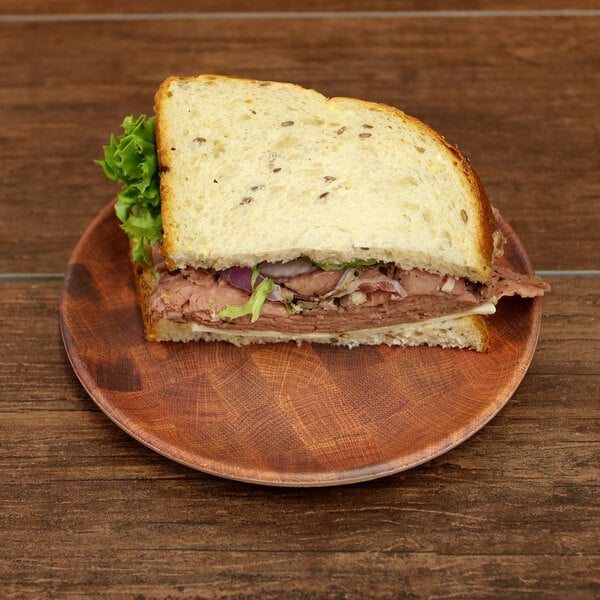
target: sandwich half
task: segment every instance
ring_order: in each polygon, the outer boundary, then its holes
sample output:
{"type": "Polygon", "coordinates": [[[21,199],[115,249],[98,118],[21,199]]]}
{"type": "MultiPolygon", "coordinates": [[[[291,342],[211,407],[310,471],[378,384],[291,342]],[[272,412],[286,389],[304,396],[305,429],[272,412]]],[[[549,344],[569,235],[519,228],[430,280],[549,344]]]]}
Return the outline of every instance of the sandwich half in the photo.
{"type": "Polygon", "coordinates": [[[486,319],[502,295],[538,296],[549,288],[539,278],[511,272],[501,259],[504,241],[495,215],[477,175],[461,153],[425,124],[393,107],[347,98],[331,98],[293,84],[206,75],[188,78],[169,77],[155,95],[155,117],[124,120],[124,134],[105,147],[105,161],[99,161],[108,176],[124,183],[115,209],[131,239],[132,259],[147,340],[161,341],[225,340],[237,345],[287,341],[327,343],[352,347],[360,344],[429,345],[487,350],[490,341],[486,319]]]}

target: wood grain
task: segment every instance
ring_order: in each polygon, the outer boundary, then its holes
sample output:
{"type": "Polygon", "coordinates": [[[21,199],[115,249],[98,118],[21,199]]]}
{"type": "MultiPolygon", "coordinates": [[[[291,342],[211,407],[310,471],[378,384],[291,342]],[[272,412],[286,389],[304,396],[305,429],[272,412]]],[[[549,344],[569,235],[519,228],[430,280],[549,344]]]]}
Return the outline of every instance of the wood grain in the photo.
{"type": "Polygon", "coordinates": [[[553,293],[543,299],[543,320],[538,349],[526,378],[504,410],[471,440],[425,465],[385,479],[348,487],[301,490],[255,487],[209,476],[171,462],[137,443],[110,422],[97,408],[78,383],[61,348],[57,317],[62,281],[0,283],[0,311],[9,318],[0,321],[0,386],[2,390],[0,429],[0,572],[5,598],[85,597],[94,589],[95,597],[196,598],[328,598],[375,597],[445,598],[450,594],[480,598],[594,599],[598,591],[598,477],[600,372],[597,359],[600,348],[600,281],[587,278],[553,278],[553,293]]]}
{"type": "Polygon", "coordinates": [[[0,71],[5,81],[0,98],[4,120],[0,148],[3,178],[0,194],[0,272],[63,272],[71,251],[87,224],[116,190],[91,161],[98,157],[111,132],[117,133],[124,115],[151,111],[154,91],[163,78],[174,73],[216,72],[295,81],[333,95],[350,95],[397,105],[434,126],[467,154],[480,174],[489,195],[523,240],[536,269],[597,269],[600,264],[598,162],[598,114],[600,47],[596,42],[600,16],[581,19],[547,18],[382,19],[249,19],[186,21],[0,23],[0,71]],[[30,224],[43,216],[33,235],[30,224]]]}
{"type": "Polygon", "coordinates": [[[283,3],[278,0],[254,0],[251,4],[244,0],[204,0],[200,3],[196,0],[130,0],[126,3],[116,0],[39,0],[29,0],[25,3],[21,0],[4,0],[0,9],[0,14],[31,15],[81,14],[176,13],[240,12],[299,12],[322,11],[432,11],[463,10],[478,11],[501,10],[587,10],[600,8],[600,3],[596,0],[578,0],[574,1],[558,0],[522,0],[517,3],[507,0],[484,0],[472,1],[467,6],[460,0],[428,0],[424,2],[420,0],[294,0],[283,3]]]}
{"type": "MultiPolygon", "coordinates": [[[[206,475],[173,462],[142,446],[107,419],[79,384],[62,349],[58,321],[62,271],[83,230],[115,191],[91,162],[124,115],[151,110],[153,91],[166,74],[209,71],[296,81],[331,94],[348,94],[396,104],[434,125],[471,157],[492,198],[520,235],[537,269],[600,269],[598,164],[599,18],[595,16],[464,17],[315,19],[246,19],[194,20],[163,18],[159,21],[113,19],[66,22],[59,15],[141,12],[372,10],[464,10],[459,0],[341,0],[292,2],[190,1],[3,0],[0,7],[0,172],[0,525],[0,577],[3,598],[129,598],[140,600],[375,598],[438,599],[596,600],[600,595],[599,507],[600,277],[552,277],[553,292],[544,299],[540,340],[528,373],[503,411],[468,441],[428,463],[390,477],[351,486],[303,490],[252,486],[206,475]],[[1,18],[10,14],[32,15],[31,22],[1,18]],[[57,16],[46,23],[35,14],[57,16]]],[[[468,10],[599,9],[597,0],[494,0],[469,2],[468,10]]]]}

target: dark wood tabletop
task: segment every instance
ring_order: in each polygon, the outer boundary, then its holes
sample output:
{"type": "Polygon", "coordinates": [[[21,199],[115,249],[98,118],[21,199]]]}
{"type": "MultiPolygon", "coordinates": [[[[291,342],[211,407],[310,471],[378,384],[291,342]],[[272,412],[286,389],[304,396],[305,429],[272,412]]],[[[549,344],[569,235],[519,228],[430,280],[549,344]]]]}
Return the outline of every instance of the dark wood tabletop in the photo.
{"type": "Polygon", "coordinates": [[[600,597],[600,477],[600,1],[533,0],[462,3],[457,0],[311,0],[290,2],[225,0],[144,2],[4,0],[0,7],[0,449],[0,596],[11,599],[106,598],[138,600],[376,598],[594,599],[600,597]],[[368,482],[319,488],[261,486],[217,477],[169,460],[132,438],[101,411],[74,374],[60,335],[58,311],[68,259],[86,228],[116,192],[93,161],[127,114],[151,113],[155,89],[166,76],[212,73],[295,82],[332,96],[345,95],[395,105],[439,130],[471,159],[491,199],[521,239],[537,272],[551,284],[552,292],[543,298],[540,340],[528,372],[507,405],[486,426],[457,447],[417,467],[368,482]]]}

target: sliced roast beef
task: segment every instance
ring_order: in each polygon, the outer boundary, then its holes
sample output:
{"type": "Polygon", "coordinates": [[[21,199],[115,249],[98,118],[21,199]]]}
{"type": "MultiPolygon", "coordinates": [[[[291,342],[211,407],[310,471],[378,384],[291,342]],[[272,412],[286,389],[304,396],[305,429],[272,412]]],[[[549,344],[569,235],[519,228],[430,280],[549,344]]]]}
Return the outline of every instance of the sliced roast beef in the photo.
{"type": "Polygon", "coordinates": [[[513,270],[509,262],[503,256],[494,262],[494,267],[488,285],[488,291],[487,298],[496,303],[501,297],[518,295],[525,298],[531,298],[539,296],[549,290],[549,286],[538,276],[519,273],[513,270]]]}
{"type": "Polygon", "coordinates": [[[431,274],[417,269],[405,270],[395,269],[393,265],[377,265],[330,271],[318,269],[290,277],[273,278],[286,292],[283,296],[287,302],[265,301],[257,322],[251,323],[249,315],[229,321],[217,315],[228,306],[242,306],[248,301],[250,293],[232,284],[226,274],[211,271],[188,269],[175,272],[163,271],[150,300],[150,319],[155,321],[165,318],[180,322],[192,321],[224,329],[272,330],[290,333],[318,331],[339,332],[418,321],[467,311],[484,302],[496,303],[502,296],[515,295],[530,297],[541,295],[550,288],[540,278],[515,272],[504,258],[500,256],[494,259],[492,274],[486,284],[475,284],[453,276],[431,274]]]}
{"type": "Polygon", "coordinates": [[[459,297],[462,301],[474,303],[479,302],[480,298],[478,294],[468,289],[465,280],[447,275],[439,275],[426,272],[416,269],[409,270],[398,270],[396,276],[399,281],[408,294],[413,295],[442,295],[449,294],[452,296],[459,297]]]}
{"type": "Polygon", "coordinates": [[[316,296],[323,296],[335,289],[340,279],[344,275],[344,270],[319,270],[321,269],[290,277],[273,278],[275,282],[283,285],[297,295],[306,298],[316,296]]]}
{"type": "MultiPolygon", "coordinates": [[[[164,318],[180,322],[195,321],[202,322],[209,321],[221,321],[217,314],[228,306],[239,306],[245,304],[249,297],[248,293],[232,285],[223,277],[217,277],[213,272],[191,269],[186,269],[180,271],[164,273],[160,278],[159,282],[151,296],[149,311],[151,322],[164,318]]],[[[265,302],[261,315],[268,316],[287,316],[287,311],[281,303],[271,302],[265,302]]]]}

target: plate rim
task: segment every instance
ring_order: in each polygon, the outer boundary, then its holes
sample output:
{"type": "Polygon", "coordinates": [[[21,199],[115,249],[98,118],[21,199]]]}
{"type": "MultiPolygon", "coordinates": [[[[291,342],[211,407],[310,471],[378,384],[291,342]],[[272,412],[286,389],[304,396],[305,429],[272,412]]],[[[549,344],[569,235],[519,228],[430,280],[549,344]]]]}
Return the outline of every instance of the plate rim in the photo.
{"type": "MultiPolygon", "coordinates": [[[[538,342],[541,325],[541,298],[523,299],[531,304],[529,308],[531,327],[517,367],[522,371],[500,402],[485,405],[492,410],[478,412],[474,429],[466,430],[471,421],[456,429],[462,433],[447,443],[439,441],[426,447],[432,449],[421,456],[415,451],[411,456],[414,460],[404,460],[399,464],[398,458],[391,457],[387,460],[369,463],[342,471],[318,472],[318,475],[305,472],[286,471],[276,472],[281,476],[276,479],[263,479],[247,474],[251,469],[244,467],[235,467],[231,461],[218,460],[177,448],[180,453],[161,447],[156,441],[160,437],[146,429],[139,430],[132,421],[109,400],[103,390],[98,386],[93,390],[89,384],[94,378],[83,358],[74,351],[73,336],[67,323],[67,300],[71,278],[71,265],[76,264],[76,257],[80,255],[90,236],[105,219],[114,217],[114,198],[100,210],[88,225],[79,239],[70,257],[61,292],[59,306],[59,326],[64,348],[72,369],[86,392],[102,412],[123,431],[138,442],[167,459],[197,471],[222,478],[251,484],[278,487],[328,487],[366,482],[407,471],[441,456],[463,443],[480,431],[503,409],[519,387],[532,361],[538,342]]],[[[534,272],[531,262],[520,239],[505,219],[501,218],[502,229],[510,240],[528,273],[534,272]]],[[[115,233],[122,233],[115,226],[115,233]]]]}

